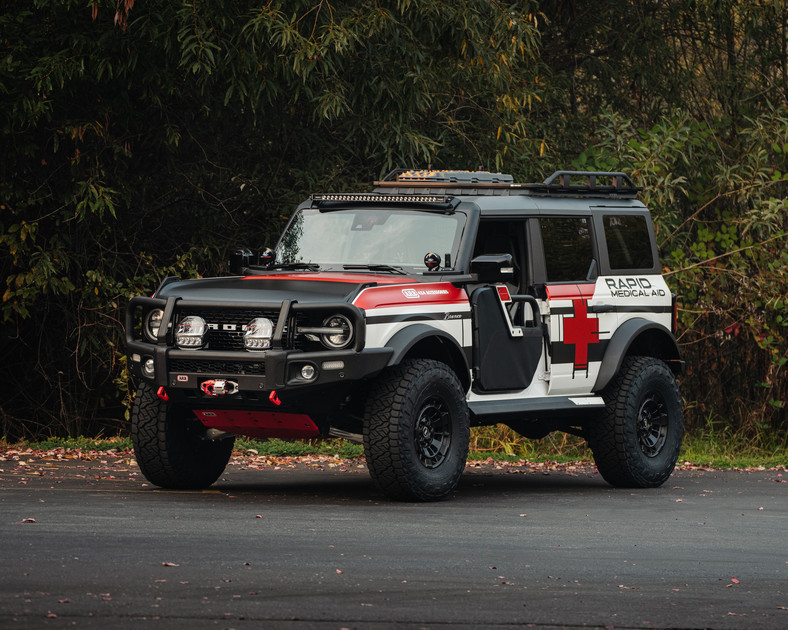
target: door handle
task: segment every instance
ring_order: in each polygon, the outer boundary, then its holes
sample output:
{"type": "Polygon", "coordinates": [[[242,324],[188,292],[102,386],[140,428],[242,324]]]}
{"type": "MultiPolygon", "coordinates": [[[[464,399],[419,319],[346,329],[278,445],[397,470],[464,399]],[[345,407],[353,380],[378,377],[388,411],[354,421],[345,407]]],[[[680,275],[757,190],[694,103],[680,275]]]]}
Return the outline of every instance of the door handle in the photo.
{"type": "Polygon", "coordinates": [[[594,313],[603,313],[612,312],[615,310],[615,306],[612,304],[598,304],[596,305],[589,305],[587,311],[594,313]]]}

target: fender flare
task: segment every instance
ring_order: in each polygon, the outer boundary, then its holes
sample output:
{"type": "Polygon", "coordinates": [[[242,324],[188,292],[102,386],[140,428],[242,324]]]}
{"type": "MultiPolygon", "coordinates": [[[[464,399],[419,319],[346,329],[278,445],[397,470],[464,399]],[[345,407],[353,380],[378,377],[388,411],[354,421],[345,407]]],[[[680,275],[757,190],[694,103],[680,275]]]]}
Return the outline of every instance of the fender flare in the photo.
{"type": "Polygon", "coordinates": [[[662,325],[644,318],[635,318],[629,320],[617,329],[610,341],[603,357],[599,373],[593,388],[594,393],[603,390],[619,370],[632,345],[646,332],[653,330],[661,340],[658,352],[647,353],[667,362],[671,370],[676,374],[680,373],[683,362],[681,361],[679,348],[673,333],[662,325]]]}
{"type": "Polygon", "coordinates": [[[466,390],[470,385],[470,365],[466,352],[452,335],[442,330],[419,323],[408,326],[398,331],[386,342],[385,347],[392,348],[393,352],[387,364],[388,367],[398,365],[413,347],[425,339],[437,337],[448,345],[448,349],[455,359],[460,361],[458,377],[466,390]]]}

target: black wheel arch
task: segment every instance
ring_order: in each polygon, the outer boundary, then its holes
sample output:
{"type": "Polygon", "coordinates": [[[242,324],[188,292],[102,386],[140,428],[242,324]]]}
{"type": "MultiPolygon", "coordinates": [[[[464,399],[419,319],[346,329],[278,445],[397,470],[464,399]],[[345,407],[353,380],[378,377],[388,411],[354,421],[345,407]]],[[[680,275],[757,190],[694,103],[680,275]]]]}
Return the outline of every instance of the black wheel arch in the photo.
{"type": "Polygon", "coordinates": [[[437,360],[449,366],[456,374],[465,391],[470,388],[470,369],[469,360],[464,351],[450,334],[442,330],[423,324],[413,324],[399,331],[389,339],[386,345],[394,350],[387,365],[392,366],[398,365],[407,359],[413,359],[420,358],[437,360]]]}
{"type": "Polygon", "coordinates": [[[670,330],[658,323],[642,318],[634,318],[629,320],[617,329],[610,341],[603,357],[600,369],[593,391],[598,392],[604,389],[619,370],[627,356],[649,356],[664,361],[675,375],[681,374],[683,363],[676,339],[670,330]]]}

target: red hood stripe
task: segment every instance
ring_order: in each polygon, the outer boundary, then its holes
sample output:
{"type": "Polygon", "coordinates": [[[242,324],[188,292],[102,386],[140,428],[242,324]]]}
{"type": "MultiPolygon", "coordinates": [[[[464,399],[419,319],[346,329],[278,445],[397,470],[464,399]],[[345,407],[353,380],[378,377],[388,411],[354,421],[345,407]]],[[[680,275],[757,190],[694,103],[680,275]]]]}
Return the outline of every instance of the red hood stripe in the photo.
{"type": "Polygon", "coordinates": [[[456,287],[450,283],[411,283],[406,285],[367,288],[362,291],[353,302],[354,305],[365,310],[384,307],[447,304],[468,304],[468,298],[464,289],[456,287]]]}

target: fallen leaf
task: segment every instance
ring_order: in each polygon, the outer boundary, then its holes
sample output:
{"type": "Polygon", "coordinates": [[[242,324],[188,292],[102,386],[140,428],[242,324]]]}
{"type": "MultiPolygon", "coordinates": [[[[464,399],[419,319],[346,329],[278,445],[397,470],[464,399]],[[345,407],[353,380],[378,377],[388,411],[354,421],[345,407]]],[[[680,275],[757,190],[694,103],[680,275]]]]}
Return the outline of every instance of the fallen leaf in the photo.
{"type": "Polygon", "coordinates": [[[179,567],[180,565],[176,563],[168,562],[162,562],[162,566],[169,567],[179,567]]]}
{"type": "Polygon", "coordinates": [[[27,517],[21,520],[21,523],[35,523],[37,522],[36,519],[27,517]]]}

